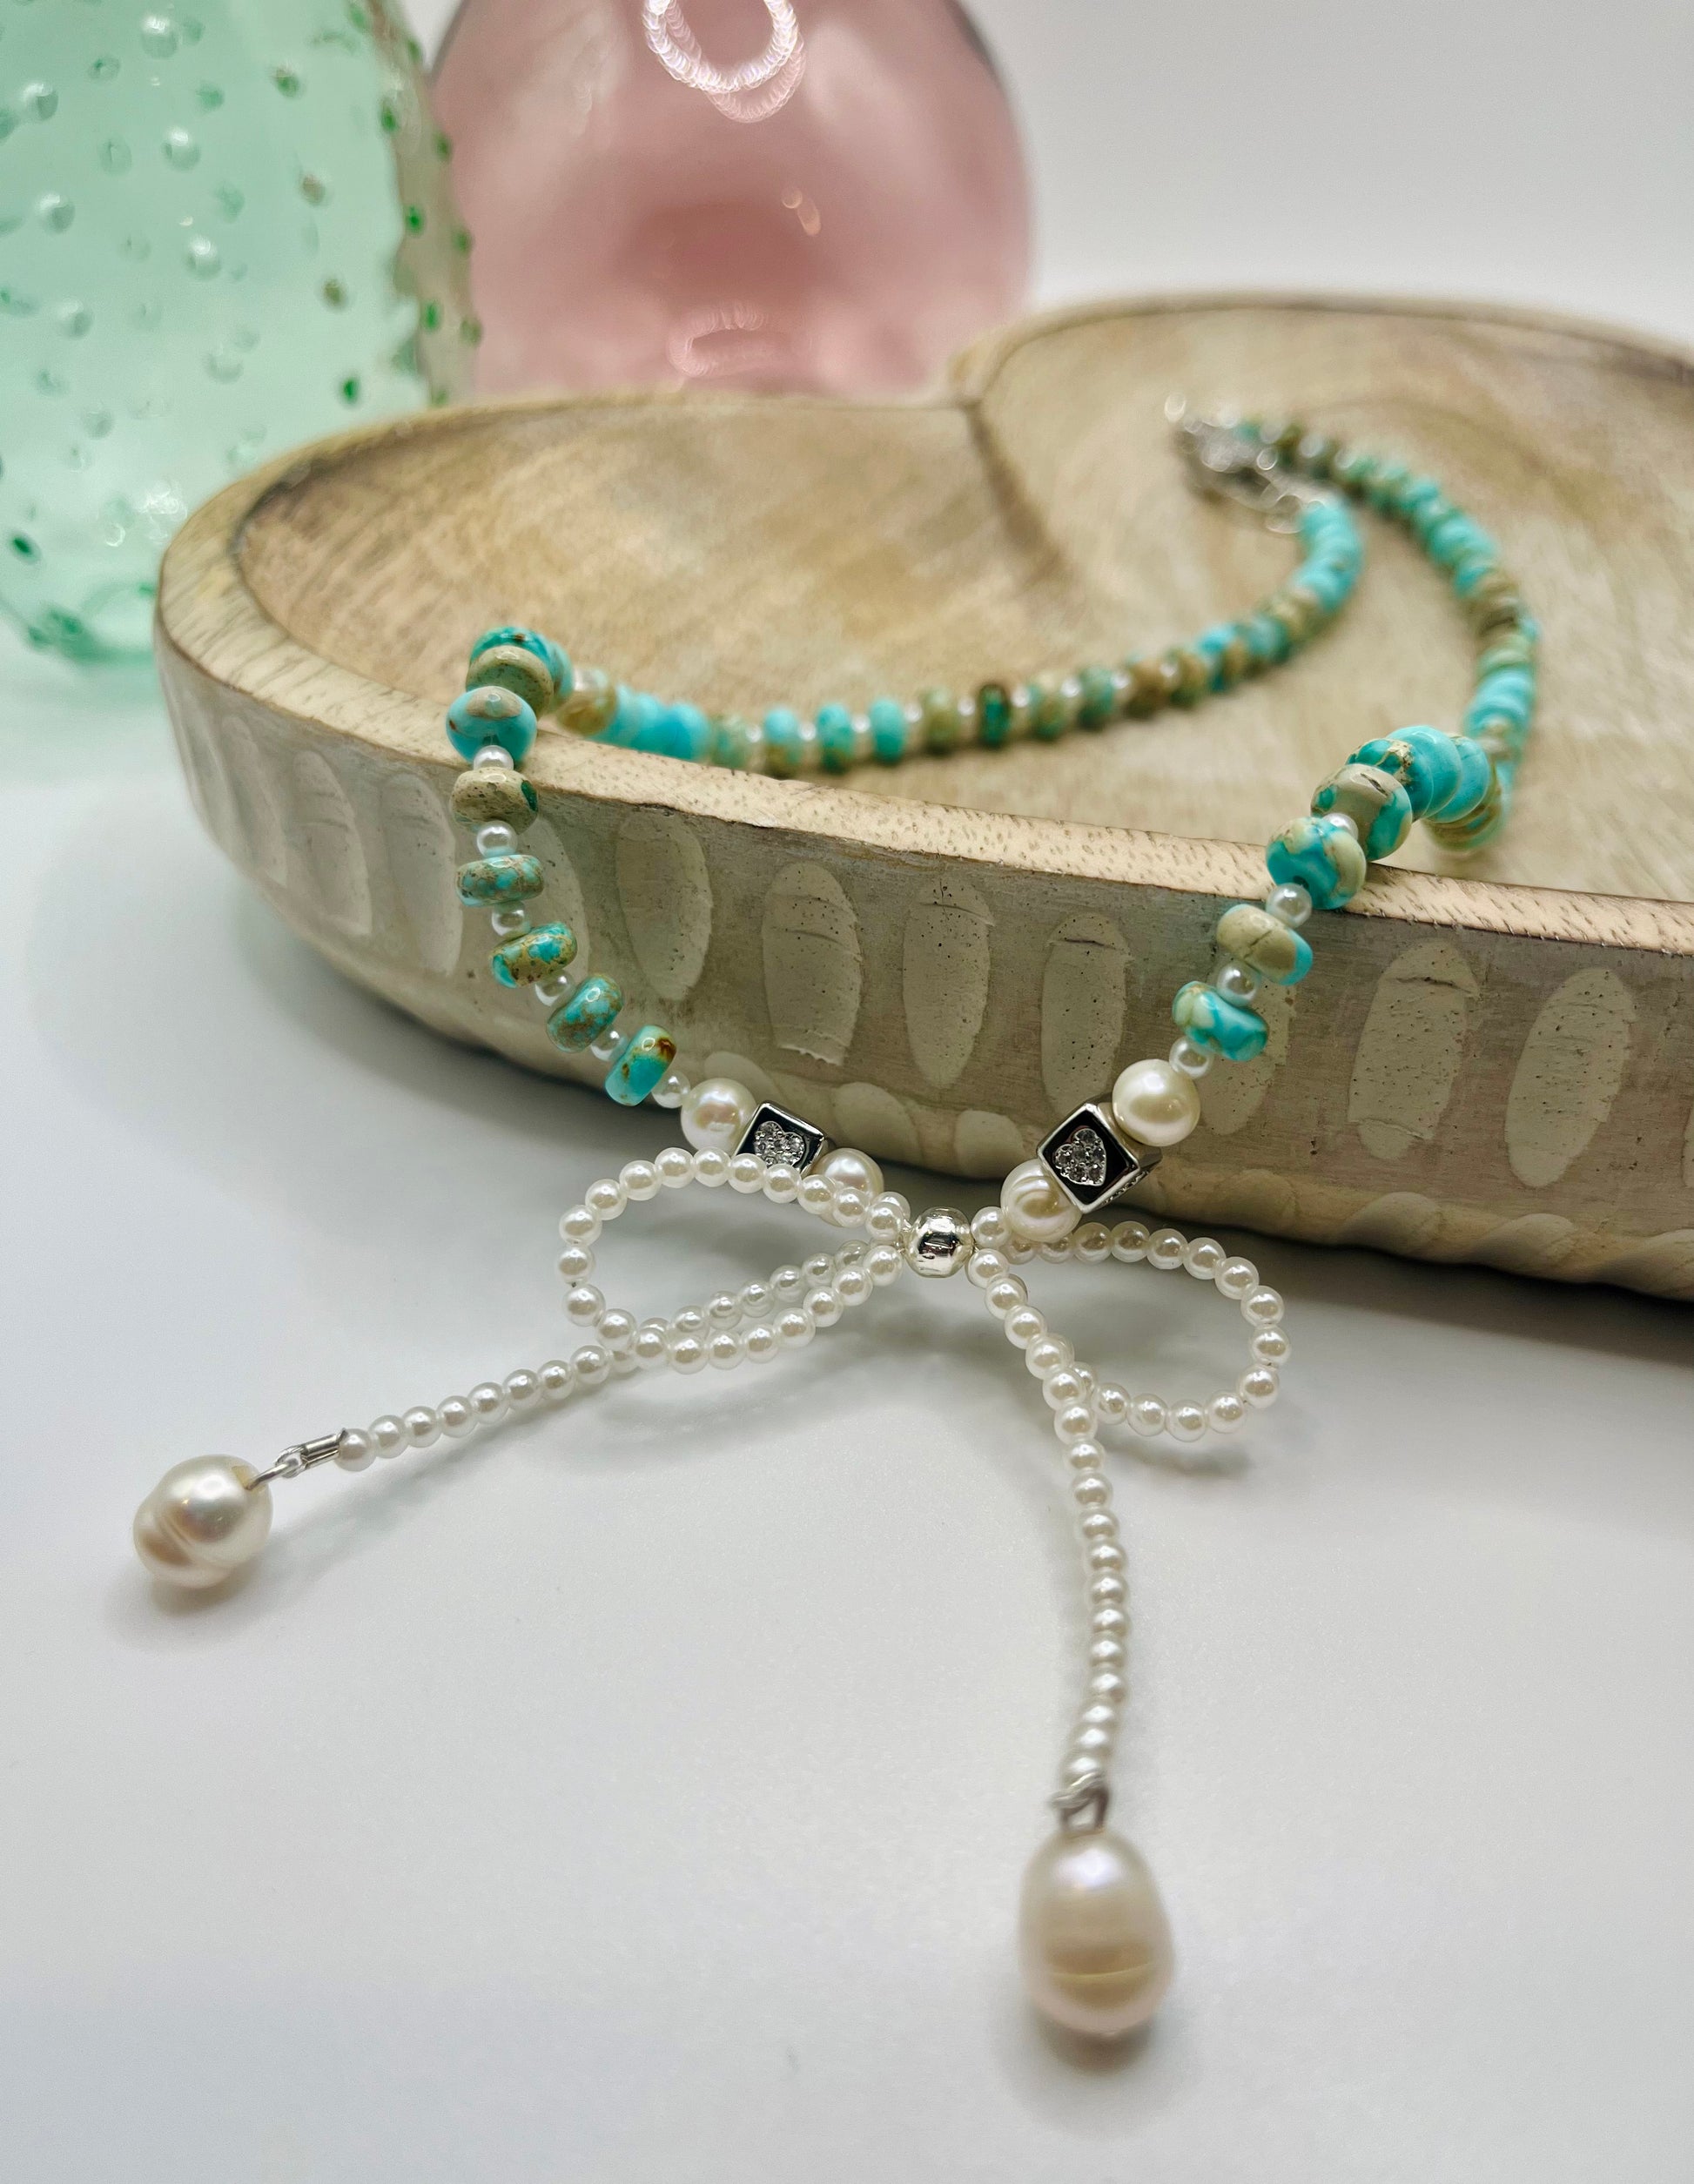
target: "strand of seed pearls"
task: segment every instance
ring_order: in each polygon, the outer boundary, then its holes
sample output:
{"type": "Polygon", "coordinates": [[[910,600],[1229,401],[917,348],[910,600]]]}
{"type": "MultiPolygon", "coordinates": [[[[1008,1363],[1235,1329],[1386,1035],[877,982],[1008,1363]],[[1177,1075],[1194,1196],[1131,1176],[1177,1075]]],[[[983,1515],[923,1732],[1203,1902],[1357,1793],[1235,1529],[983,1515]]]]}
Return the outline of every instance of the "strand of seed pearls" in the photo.
{"type": "Polygon", "coordinates": [[[801,1176],[790,1166],[766,1167],[756,1157],[675,1146],[594,1183],[561,1220],[558,1270],[566,1285],[565,1316],[587,1339],[570,1355],[478,1384],[467,1394],[378,1417],[366,1428],[345,1433],[334,1461],[345,1470],[361,1471],[380,1456],[394,1457],[599,1388],[613,1379],[664,1368],[682,1374],[762,1362],[803,1347],[906,1270],[901,1240],[911,1226],[910,1202],[899,1193],[866,1193],[858,1182],[882,1179],[868,1156],[853,1154],[861,1173],[801,1176]],[[595,1282],[595,1246],[607,1225],[635,1206],[692,1185],[762,1194],[774,1204],[795,1204],[830,1226],[865,1231],[864,1238],[775,1270],[770,1277],[679,1309],[667,1319],[643,1319],[609,1303],[595,1282]]]}
{"type": "Polygon", "coordinates": [[[1107,1423],[1193,1442],[1210,1430],[1228,1434],[1275,1399],[1288,1346],[1281,1329],[1282,1300],[1246,1258],[1232,1258],[1219,1242],[1133,1221],[1086,1223],[1039,1247],[1018,1236],[1001,1206],[988,1206],[975,1217],[966,1274],[1040,1387],[1065,1464],[1082,1558],[1088,1624],[1082,1696],[1059,1766],[1053,1804],[1060,1825],[1034,1855],[1024,1878],[1019,1944],[1026,1988],[1039,2009],[1072,2032],[1114,2039],[1148,2022],[1174,1976],[1174,1956],[1167,1919],[1147,1864],[1133,1844],[1106,1828],[1113,1764],[1128,1695],[1129,1602],[1127,1565],[1100,1435],[1107,1423]],[[1097,1375],[1033,1305],[1015,1266],[1038,1255],[1049,1261],[1144,1263],[1213,1284],[1248,1322],[1250,1364],[1235,1385],[1200,1404],[1135,1395],[1097,1375]]]}

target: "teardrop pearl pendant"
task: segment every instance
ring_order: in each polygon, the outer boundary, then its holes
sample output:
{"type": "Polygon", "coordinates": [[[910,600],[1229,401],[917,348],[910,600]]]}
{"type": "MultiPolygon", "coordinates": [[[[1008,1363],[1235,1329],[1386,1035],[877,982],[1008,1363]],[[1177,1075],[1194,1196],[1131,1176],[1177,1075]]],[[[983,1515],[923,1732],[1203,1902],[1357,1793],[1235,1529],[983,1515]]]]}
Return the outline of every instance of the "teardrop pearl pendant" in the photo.
{"type": "Polygon", "coordinates": [[[1021,1903],[1020,1951],[1024,1979],[1030,1999],[1042,2013],[1062,2028],[1097,2040],[1118,2040],[1147,2024],[1173,1980],[1174,1957],[1167,1918],[1146,1860],[1128,1841],[1101,1825],[1084,1828],[1062,1827],[1039,1849],[1025,1872],[1021,1903]]]}

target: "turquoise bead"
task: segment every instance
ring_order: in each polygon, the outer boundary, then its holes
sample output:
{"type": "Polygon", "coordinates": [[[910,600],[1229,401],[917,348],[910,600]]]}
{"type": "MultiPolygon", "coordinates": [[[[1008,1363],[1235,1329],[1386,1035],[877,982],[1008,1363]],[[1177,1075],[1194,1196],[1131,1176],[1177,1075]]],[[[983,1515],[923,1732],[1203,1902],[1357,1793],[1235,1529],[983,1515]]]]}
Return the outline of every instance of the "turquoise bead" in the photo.
{"type": "Polygon", "coordinates": [[[1267,1035],[1266,1021],[1255,1012],[1229,999],[1211,986],[1194,980],[1180,988],[1172,1004],[1173,1019],[1197,1045],[1236,1062],[1252,1059],[1264,1049],[1267,1035]]]}
{"type": "Polygon", "coordinates": [[[1241,625],[1242,633],[1256,662],[1267,666],[1278,664],[1286,660],[1292,647],[1287,627],[1269,614],[1259,614],[1253,616],[1241,625]]]}
{"type": "Polygon", "coordinates": [[[1089,729],[1099,728],[1110,722],[1118,706],[1118,690],[1110,670],[1101,666],[1084,668],[1080,675],[1081,698],[1078,711],[1078,724],[1089,729]]]}
{"type": "Polygon", "coordinates": [[[1468,736],[1453,738],[1453,747],[1460,765],[1460,784],[1440,809],[1430,811],[1429,817],[1443,821],[1452,821],[1465,816],[1482,803],[1489,790],[1493,768],[1489,752],[1477,742],[1468,736]]]}
{"type": "Polygon", "coordinates": [[[825,770],[837,773],[849,771],[853,761],[855,739],[852,716],[847,708],[839,704],[826,704],[819,709],[815,719],[821,763],[825,770]]]}
{"type": "Polygon", "coordinates": [[[1266,911],[1260,904],[1236,904],[1220,917],[1216,930],[1220,948],[1279,985],[1300,983],[1310,971],[1314,959],[1311,946],[1296,929],[1266,911]]]}
{"type": "Polygon", "coordinates": [[[644,720],[633,739],[633,747],[642,751],[697,763],[704,762],[710,750],[713,738],[710,722],[702,709],[684,702],[669,704],[656,703],[651,718],[644,720]]]}
{"type": "Polygon", "coordinates": [[[676,1060],[676,1048],[673,1038],[660,1025],[648,1025],[634,1034],[608,1072],[604,1087],[608,1096],[619,1104],[633,1106],[641,1104],[662,1081],[676,1060]]]}
{"type": "Polygon", "coordinates": [[[1426,726],[1411,726],[1387,737],[1374,739],[1351,755],[1352,762],[1375,766],[1395,776],[1406,789],[1415,818],[1442,809],[1459,786],[1461,766],[1453,747],[1455,739],[1442,731],[1426,726]]]}
{"type": "Polygon", "coordinates": [[[515,765],[521,766],[534,747],[537,733],[536,714],[528,702],[515,693],[498,686],[480,686],[463,691],[447,709],[446,722],[448,739],[460,756],[470,762],[485,745],[494,743],[507,750],[515,765]]]}
{"type": "Polygon", "coordinates": [[[509,987],[529,985],[553,978],[569,966],[577,951],[577,940],[571,928],[561,922],[538,927],[504,942],[491,956],[490,967],[497,981],[509,987]]]}
{"type": "Polygon", "coordinates": [[[529,650],[543,662],[552,676],[556,696],[568,696],[574,687],[574,672],[568,657],[558,645],[541,633],[517,626],[508,625],[486,631],[474,642],[468,656],[473,662],[481,653],[496,646],[516,645],[529,650]]]}
{"type": "Polygon", "coordinates": [[[508,853],[467,863],[458,869],[457,886],[460,901],[468,906],[508,907],[541,893],[543,884],[541,868],[536,857],[525,853],[508,853]]]}
{"type": "Polygon", "coordinates": [[[575,1052],[588,1047],[613,1025],[623,1005],[624,996],[615,980],[598,975],[588,978],[548,1018],[548,1033],[561,1048],[575,1052]]]}
{"type": "Polygon", "coordinates": [[[799,771],[803,745],[801,722],[797,714],[790,709],[779,707],[770,709],[763,719],[767,772],[779,777],[790,777],[799,771]]]}
{"type": "Polygon", "coordinates": [[[979,686],[975,701],[978,745],[985,749],[997,749],[1004,746],[1009,739],[1012,727],[1012,702],[1010,691],[1003,682],[990,682],[979,686]]]}
{"type": "Polygon", "coordinates": [[[1383,769],[1349,762],[1317,789],[1311,801],[1314,813],[1321,815],[1336,812],[1354,819],[1368,858],[1377,861],[1389,857],[1405,842],[1414,822],[1410,799],[1403,783],[1383,769]]]}
{"type": "Polygon", "coordinates": [[[1363,885],[1367,872],[1366,853],[1349,825],[1334,816],[1314,816],[1299,820],[1281,830],[1268,845],[1266,864],[1275,883],[1297,883],[1306,887],[1316,906],[1327,909],[1340,908],[1363,885]]]}
{"type": "Polygon", "coordinates": [[[883,764],[895,764],[904,758],[907,748],[909,725],[904,706],[895,699],[884,697],[875,701],[870,709],[869,716],[875,758],[883,764]]]}
{"type": "Polygon", "coordinates": [[[616,703],[611,719],[596,738],[625,748],[638,748],[641,737],[652,730],[662,711],[660,700],[649,694],[619,685],[616,691],[616,703]]]}
{"type": "Polygon", "coordinates": [[[1463,719],[1466,729],[1473,729],[1489,719],[1505,718],[1526,729],[1535,710],[1536,691],[1535,675],[1526,669],[1505,669],[1489,674],[1479,682],[1463,719]]]}

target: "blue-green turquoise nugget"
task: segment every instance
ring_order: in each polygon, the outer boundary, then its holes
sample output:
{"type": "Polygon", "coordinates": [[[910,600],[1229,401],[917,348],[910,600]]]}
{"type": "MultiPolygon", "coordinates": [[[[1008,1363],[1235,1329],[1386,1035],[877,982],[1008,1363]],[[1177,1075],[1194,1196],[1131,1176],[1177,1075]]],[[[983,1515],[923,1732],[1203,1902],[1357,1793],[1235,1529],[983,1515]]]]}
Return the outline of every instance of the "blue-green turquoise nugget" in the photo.
{"type": "Polygon", "coordinates": [[[1381,768],[1349,761],[1319,787],[1312,798],[1312,810],[1320,815],[1336,813],[1354,820],[1368,860],[1386,858],[1402,845],[1414,823],[1409,796],[1399,778],[1381,768]]]}
{"type": "Polygon", "coordinates": [[[845,706],[833,702],[820,707],[815,717],[820,761],[824,771],[844,772],[850,769],[853,761],[855,737],[852,715],[845,706]]]}
{"type": "Polygon", "coordinates": [[[648,1025],[633,1036],[608,1072],[603,1087],[608,1095],[618,1104],[631,1105],[641,1104],[662,1082],[676,1059],[676,1042],[662,1026],[648,1025]]]}
{"type": "Polygon", "coordinates": [[[541,868],[536,857],[524,853],[507,853],[468,863],[459,868],[457,877],[458,897],[466,905],[508,906],[539,895],[543,884],[541,868]]]}
{"type": "Polygon", "coordinates": [[[1327,909],[1341,907],[1356,893],[1368,875],[1366,854],[1348,823],[1334,816],[1314,816],[1294,822],[1273,838],[1267,850],[1267,864],[1273,879],[1279,884],[1295,883],[1304,885],[1316,905],[1327,909]]]}
{"type": "Polygon", "coordinates": [[[868,711],[874,756],[877,762],[884,764],[896,764],[904,756],[909,736],[909,725],[904,706],[892,697],[881,697],[873,702],[868,711]]]}
{"type": "Polygon", "coordinates": [[[486,631],[473,643],[468,658],[473,662],[484,651],[495,647],[521,646],[534,654],[547,667],[552,677],[556,696],[563,698],[574,689],[574,672],[568,657],[555,642],[541,633],[520,626],[506,625],[486,631]]]}
{"type": "Polygon", "coordinates": [[[492,743],[506,749],[517,767],[521,765],[534,746],[538,729],[534,708],[514,692],[497,685],[480,685],[463,692],[447,709],[446,726],[449,740],[462,758],[472,761],[484,746],[492,743]]]}
{"type": "Polygon", "coordinates": [[[763,717],[766,771],[776,777],[790,777],[799,771],[803,746],[802,725],[798,715],[790,708],[779,707],[770,709],[763,717]]]}
{"type": "Polygon", "coordinates": [[[1179,990],[1172,1004],[1172,1018],[1197,1045],[1235,1061],[1251,1060],[1263,1050],[1267,1035],[1266,1021],[1254,1011],[1227,999],[1213,986],[1192,980],[1179,990]]]}
{"type": "Polygon", "coordinates": [[[1220,917],[1216,931],[1220,948],[1275,984],[1292,984],[1306,978],[1313,965],[1313,950],[1300,932],[1256,904],[1237,903],[1220,917]]]}
{"type": "Polygon", "coordinates": [[[623,994],[614,980],[599,975],[588,978],[548,1019],[547,1030],[556,1044],[570,1052],[588,1048],[610,1027],[623,1005],[623,994]]]}
{"type": "Polygon", "coordinates": [[[509,988],[534,984],[555,976],[569,966],[577,951],[577,940],[571,928],[564,923],[554,923],[541,926],[504,942],[492,955],[490,966],[496,979],[509,988]]]}
{"type": "Polygon", "coordinates": [[[1443,808],[1459,786],[1462,766],[1454,748],[1454,737],[1428,726],[1411,726],[1387,737],[1373,739],[1352,754],[1349,762],[1377,767],[1400,781],[1407,791],[1415,817],[1421,818],[1443,808]]]}

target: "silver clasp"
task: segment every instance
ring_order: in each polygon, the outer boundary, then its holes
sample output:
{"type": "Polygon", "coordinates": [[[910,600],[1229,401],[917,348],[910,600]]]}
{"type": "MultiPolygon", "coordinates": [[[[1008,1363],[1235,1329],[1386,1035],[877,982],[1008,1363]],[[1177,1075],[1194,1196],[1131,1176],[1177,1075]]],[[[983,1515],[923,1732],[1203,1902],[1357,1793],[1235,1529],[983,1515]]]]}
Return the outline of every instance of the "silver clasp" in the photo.
{"type": "Polygon", "coordinates": [[[1253,427],[1230,419],[1190,416],[1180,399],[1168,405],[1166,413],[1175,428],[1194,489],[1213,497],[1227,499],[1256,514],[1272,531],[1295,532],[1306,510],[1313,505],[1334,500],[1334,496],[1288,467],[1276,446],[1267,442],[1253,427]]]}
{"type": "Polygon", "coordinates": [[[252,1482],[253,1486],[266,1485],[276,1480],[293,1477],[315,1466],[333,1459],[339,1450],[346,1436],[346,1428],[312,1438],[290,1447],[266,1469],[257,1475],[252,1482]]]}

